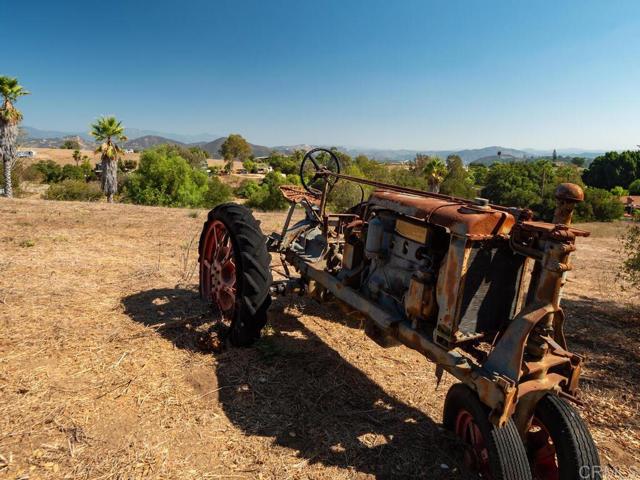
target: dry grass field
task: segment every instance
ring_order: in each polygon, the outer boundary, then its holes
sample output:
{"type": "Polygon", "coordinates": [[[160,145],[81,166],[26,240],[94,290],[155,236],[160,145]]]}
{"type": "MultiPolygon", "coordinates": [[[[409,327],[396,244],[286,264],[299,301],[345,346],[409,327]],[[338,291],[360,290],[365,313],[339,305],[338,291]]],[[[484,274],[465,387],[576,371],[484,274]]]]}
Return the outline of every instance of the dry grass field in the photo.
{"type": "MultiPolygon", "coordinates": [[[[443,399],[452,380],[447,375],[437,389],[433,365],[408,348],[380,349],[354,324],[335,311],[298,297],[277,300],[264,336],[253,348],[210,353],[201,348],[201,331],[207,319],[207,308],[198,300],[196,267],[198,235],[207,212],[195,210],[0,198],[0,479],[117,479],[312,478],[334,479],[415,477],[433,479],[466,478],[457,441],[440,427],[443,399]],[[187,326],[161,328],[167,321],[190,318],[187,326]]],[[[640,348],[640,299],[615,282],[617,238],[624,225],[584,225],[595,230],[591,238],[580,239],[564,301],[570,348],[588,357],[582,384],[583,413],[600,449],[603,464],[610,469],[609,478],[630,478],[640,465],[640,421],[638,395],[640,348]]],[[[280,225],[284,214],[257,214],[267,232],[280,225]]]]}
{"type": "MultiPolygon", "coordinates": [[[[73,150],[68,149],[50,148],[33,148],[27,147],[20,150],[32,150],[36,152],[36,158],[21,158],[22,162],[27,166],[42,160],[52,160],[61,165],[70,164],[75,164],[73,157],[73,150]]],[[[81,150],[81,155],[86,155],[92,165],[100,161],[99,155],[95,154],[93,150],[81,150]]],[[[129,153],[122,156],[122,160],[133,160],[138,161],[140,154],[138,153],[129,153]]]]}

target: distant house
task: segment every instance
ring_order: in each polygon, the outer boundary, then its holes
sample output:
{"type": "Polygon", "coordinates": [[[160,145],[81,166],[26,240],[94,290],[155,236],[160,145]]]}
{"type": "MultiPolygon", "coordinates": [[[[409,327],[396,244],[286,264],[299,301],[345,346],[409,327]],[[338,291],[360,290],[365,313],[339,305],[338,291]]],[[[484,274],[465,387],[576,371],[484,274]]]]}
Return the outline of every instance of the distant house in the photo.
{"type": "Polygon", "coordinates": [[[624,204],[625,208],[625,213],[632,214],[636,211],[640,211],[640,195],[629,195],[620,197],[620,201],[624,204]]]}

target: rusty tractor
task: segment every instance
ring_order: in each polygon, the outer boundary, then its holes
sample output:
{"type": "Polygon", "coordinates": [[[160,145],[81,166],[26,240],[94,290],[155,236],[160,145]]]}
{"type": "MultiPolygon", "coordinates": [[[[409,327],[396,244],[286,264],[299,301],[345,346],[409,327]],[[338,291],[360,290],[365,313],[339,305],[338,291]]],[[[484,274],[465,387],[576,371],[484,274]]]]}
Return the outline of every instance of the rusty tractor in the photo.
{"type": "Polygon", "coordinates": [[[290,205],[282,230],[265,237],[249,209],[233,203],[220,205],[210,212],[200,238],[200,294],[205,301],[211,302],[228,325],[228,340],[235,345],[249,345],[260,336],[272,297],[293,292],[309,295],[320,301],[333,301],[363,318],[367,335],[383,347],[401,344],[416,350],[435,363],[438,381],[445,370],[460,381],[447,392],[443,417],[444,426],[456,434],[464,446],[464,465],[487,479],[575,479],[600,478],[599,456],[591,436],[573,404],[581,405],[577,389],[583,358],[569,351],[563,331],[564,316],[560,300],[576,238],[590,233],[570,226],[575,205],[584,198],[580,186],[562,183],[556,190],[557,205],[552,223],[534,221],[530,209],[502,207],[477,197],[474,201],[391,185],[345,175],[333,151],[317,148],[306,153],[300,167],[301,185],[279,187],[290,205]],[[337,181],[354,182],[362,190],[362,201],[344,213],[329,213],[327,201],[337,181]],[[271,253],[280,258],[281,280],[273,281],[271,253]],[[374,187],[366,201],[364,186],[374,187]],[[304,215],[300,221],[293,221],[295,211],[304,215]]]}

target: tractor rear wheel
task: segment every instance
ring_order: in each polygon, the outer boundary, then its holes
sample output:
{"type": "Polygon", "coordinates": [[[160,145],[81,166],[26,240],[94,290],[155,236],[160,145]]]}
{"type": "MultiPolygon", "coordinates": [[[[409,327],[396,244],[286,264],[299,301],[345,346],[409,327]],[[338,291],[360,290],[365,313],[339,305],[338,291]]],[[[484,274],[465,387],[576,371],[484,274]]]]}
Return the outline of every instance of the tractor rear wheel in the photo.
{"type": "Polygon", "coordinates": [[[204,224],[199,244],[200,282],[200,294],[202,299],[208,302],[220,313],[228,329],[227,333],[232,344],[238,346],[248,346],[258,339],[267,319],[267,310],[271,302],[270,289],[272,278],[270,267],[270,256],[266,248],[266,240],[250,210],[243,206],[231,202],[217,206],[209,212],[207,220],[204,224]]]}
{"type": "Polygon", "coordinates": [[[599,457],[595,444],[584,422],[575,408],[562,399],[555,395],[546,395],[537,404],[531,426],[526,435],[525,440],[534,480],[600,480],[602,476],[599,457]]]}
{"type": "Polygon", "coordinates": [[[444,426],[455,433],[465,444],[464,461],[466,467],[481,474],[483,479],[502,480],[527,480],[532,478],[525,448],[515,425],[511,419],[503,426],[499,428],[494,426],[489,420],[488,416],[489,412],[487,407],[480,401],[476,393],[469,387],[460,383],[452,386],[446,396],[444,411],[444,426]]]}

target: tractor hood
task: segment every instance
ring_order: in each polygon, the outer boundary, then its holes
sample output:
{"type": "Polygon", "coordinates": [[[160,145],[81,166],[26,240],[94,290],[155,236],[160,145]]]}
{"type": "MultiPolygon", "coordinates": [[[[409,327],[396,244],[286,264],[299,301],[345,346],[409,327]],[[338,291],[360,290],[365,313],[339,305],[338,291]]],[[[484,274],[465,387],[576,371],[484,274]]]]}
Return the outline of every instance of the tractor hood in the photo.
{"type": "Polygon", "coordinates": [[[370,195],[369,202],[370,207],[378,207],[395,211],[406,216],[413,217],[444,228],[449,232],[458,236],[463,236],[473,240],[480,240],[489,239],[497,235],[508,234],[516,222],[515,217],[506,211],[495,209],[488,205],[478,205],[471,201],[464,201],[454,198],[421,196],[384,190],[376,190],[370,195]]]}

